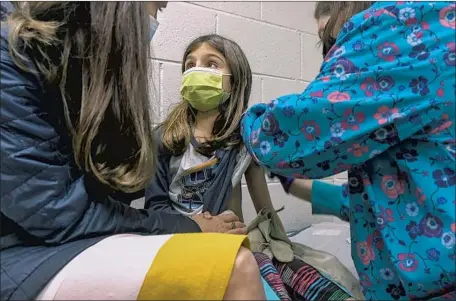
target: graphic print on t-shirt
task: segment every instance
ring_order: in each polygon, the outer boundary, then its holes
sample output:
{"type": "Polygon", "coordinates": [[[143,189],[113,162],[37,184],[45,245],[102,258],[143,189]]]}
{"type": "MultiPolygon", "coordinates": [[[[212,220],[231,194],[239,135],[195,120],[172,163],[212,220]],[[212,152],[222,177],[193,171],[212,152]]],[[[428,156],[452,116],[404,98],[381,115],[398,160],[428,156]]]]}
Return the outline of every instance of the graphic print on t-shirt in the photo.
{"type": "Polygon", "coordinates": [[[203,196],[212,183],[214,176],[214,170],[217,166],[217,160],[210,160],[192,168],[184,173],[180,179],[177,182],[180,188],[180,193],[178,196],[178,201],[181,208],[190,214],[203,206],[203,196]]]}

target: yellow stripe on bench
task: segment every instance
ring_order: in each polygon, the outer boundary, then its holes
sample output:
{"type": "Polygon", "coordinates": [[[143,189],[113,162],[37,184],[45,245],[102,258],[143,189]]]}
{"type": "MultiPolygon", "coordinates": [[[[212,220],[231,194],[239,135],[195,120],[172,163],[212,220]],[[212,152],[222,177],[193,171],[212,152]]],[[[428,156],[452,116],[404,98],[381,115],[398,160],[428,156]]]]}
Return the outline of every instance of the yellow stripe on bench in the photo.
{"type": "Polygon", "coordinates": [[[211,233],[198,233],[193,234],[175,234],[161,247],[148,272],[136,300],[222,300],[225,293],[239,248],[243,245],[249,247],[248,236],[211,233]]]}

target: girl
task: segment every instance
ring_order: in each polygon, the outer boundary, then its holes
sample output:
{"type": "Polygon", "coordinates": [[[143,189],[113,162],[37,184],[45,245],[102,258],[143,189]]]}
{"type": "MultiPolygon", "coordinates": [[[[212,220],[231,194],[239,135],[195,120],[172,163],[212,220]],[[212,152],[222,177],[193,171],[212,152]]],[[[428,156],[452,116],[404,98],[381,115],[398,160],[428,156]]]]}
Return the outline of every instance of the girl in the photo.
{"type": "MultiPolygon", "coordinates": [[[[288,176],[318,179],[349,170],[347,192],[338,187],[324,188],[328,194],[318,200],[319,195],[313,193],[312,202],[323,212],[336,214],[351,222],[352,254],[366,298],[370,300],[405,299],[438,300],[456,298],[455,239],[456,226],[455,219],[455,96],[456,80],[455,2],[333,2],[328,12],[329,18],[320,33],[323,43],[329,51],[326,55],[319,74],[302,94],[284,96],[267,105],[261,104],[250,108],[243,121],[243,139],[249,151],[257,160],[273,172],[288,176]],[[286,135],[289,139],[282,145],[274,145],[274,137],[286,135]]],[[[322,191],[322,186],[316,181],[313,189],[322,191]]]]}
{"type": "MultiPolygon", "coordinates": [[[[183,77],[181,89],[182,101],[172,111],[167,119],[156,131],[156,140],[159,144],[157,172],[146,190],[146,208],[168,212],[176,212],[186,216],[193,216],[203,212],[217,215],[227,210],[231,210],[242,220],[241,193],[241,179],[245,172],[247,184],[257,213],[262,208],[273,209],[264,174],[263,169],[252,162],[241,141],[239,122],[247,107],[252,85],[252,76],[249,64],[243,52],[237,44],[230,40],[217,35],[207,35],[196,39],[188,47],[184,54],[182,67],[183,77]]],[[[233,223],[232,227],[245,227],[245,225],[233,223]]]]}
{"type": "MultiPolygon", "coordinates": [[[[217,35],[208,35],[198,38],[190,43],[184,54],[182,66],[183,77],[181,88],[182,101],[174,108],[169,116],[156,132],[156,140],[159,144],[158,151],[157,173],[146,189],[146,207],[162,212],[177,213],[186,216],[195,216],[202,215],[207,218],[233,211],[242,220],[240,179],[244,173],[255,208],[258,212],[262,209],[274,210],[269,194],[263,169],[252,162],[242,143],[239,131],[239,122],[247,106],[251,89],[252,77],[248,61],[240,47],[233,41],[217,35]]],[[[262,276],[267,279],[283,301],[290,298],[285,287],[297,298],[313,300],[324,300],[330,297],[334,300],[347,300],[350,296],[328,279],[324,277],[315,269],[296,257],[290,263],[271,262],[267,256],[261,253],[254,253],[261,268],[262,276]]],[[[232,229],[247,228],[241,223],[232,223],[232,229]]],[[[281,242],[291,247],[291,243],[283,232],[286,242],[281,242]]],[[[277,218],[278,225],[283,231],[283,226],[277,218]]]]}
{"type": "Polygon", "coordinates": [[[167,5],[162,2],[14,2],[15,8],[1,28],[1,274],[1,300],[50,300],[115,299],[124,300],[149,299],[193,299],[264,300],[265,296],[257,264],[251,252],[241,246],[245,236],[213,234],[153,235],[203,231],[224,232],[239,220],[233,215],[205,219],[200,216],[192,218],[148,210],[138,210],[129,206],[135,192],[142,190],[155,169],[147,77],[149,43],[157,24],[155,17],[157,10],[167,5]],[[203,291],[195,289],[193,281],[206,284],[210,289],[203,291]],[[200,249],[189,246],[188,241],[197,242],[200,249]],[[180,254],[170,262],[166,256],[170,254],[180,254]],[[188,262],[185,255],[192,256],[197,263],[188,262]]]}

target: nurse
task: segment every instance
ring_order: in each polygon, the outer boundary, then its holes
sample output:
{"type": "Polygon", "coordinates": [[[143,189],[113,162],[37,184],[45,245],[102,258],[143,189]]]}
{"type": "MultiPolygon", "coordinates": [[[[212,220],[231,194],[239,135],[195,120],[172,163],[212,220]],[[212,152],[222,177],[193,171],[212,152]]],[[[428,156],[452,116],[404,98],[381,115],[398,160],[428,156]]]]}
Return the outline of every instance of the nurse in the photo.
{"type": "Polygon", "coordinates": [[[282,96],[268,104],[258,104],[249,109],[243,120],[243,138],[246,146],[256,161],[274,173],[295,178],[317,179],[348,171],[348,184],[345,189],[332,186],[323,187],[320,182],[314,182],[312,201],[317,212],[335,214],[351,222],[352,254],[366,299],[371,300],[394,300],[447,298],[455,300],[455,184],[455,95],[456,89],[455,3],[448,2],[333,2],[325,9],[326,2],[317,5],[317,19],[320,27],[319,34],[326,53],[319,74],[303,93],[282,96]]]}

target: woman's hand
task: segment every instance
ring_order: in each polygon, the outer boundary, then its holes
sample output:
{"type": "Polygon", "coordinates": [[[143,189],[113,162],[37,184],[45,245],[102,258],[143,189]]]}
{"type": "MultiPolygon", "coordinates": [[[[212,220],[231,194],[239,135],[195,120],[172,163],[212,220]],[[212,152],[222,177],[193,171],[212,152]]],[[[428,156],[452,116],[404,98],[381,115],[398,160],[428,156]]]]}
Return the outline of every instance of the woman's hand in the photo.
{"type": "Polygon", "coordinates": [[[192,217],[192,218],[199,226],[203,232],[227,233],[230,234],[240,234],[244,235],[247,234],[247,229],[246,225],[239,221],[239,219],[232,211],[226,211],[218,215],[213,216],[208,212],[204,212],[203,214],[199,214],[192,217]]]}
{"type": "Polygon", "coordinates": [[[286,193],[294,196],[300,199],[305,201],[312,202],[312,190],[313,180],[300,179],[296,179],[289,177],[287,177],[272,173],[267,174],[271,179],[275,178],[279,179],[286,193]]]}

